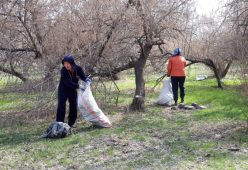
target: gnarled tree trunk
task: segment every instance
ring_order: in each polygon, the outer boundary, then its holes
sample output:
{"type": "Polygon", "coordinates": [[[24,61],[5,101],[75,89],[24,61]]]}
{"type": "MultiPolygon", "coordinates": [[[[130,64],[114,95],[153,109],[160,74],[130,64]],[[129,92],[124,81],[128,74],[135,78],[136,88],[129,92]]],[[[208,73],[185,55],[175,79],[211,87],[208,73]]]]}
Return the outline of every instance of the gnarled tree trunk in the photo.
{"type": "Polygon", "coordinates": [[[232,61],[229,61],[224,71],[222,72],[221,77],[222,78],[224,78],[228,72],[232,63],[232,61]]]}
{"type": "Polygon", "coordinates": [[[212,64],[212,68],[214,72],[215,76],[217,80],[218,88],[223,88],[221,83],[221,79],[217,70],[213,62],[212,64]]]}
{"type": "Polygon", "coordinates": [[[145,90],[145,83],[144,76],[143,74],[145,65],[148,57],[152,48],[152,45],[148,44],[144,45],[145,46],[140,45],[141,49],[141,53],[139,58],[137,62],[136,62],[134,67],[135,71],[135,78],[136,88],[135,95],[133,99],[133,101],[131,105],[131,109],[139,111],[144,109],[145,90]]]}
{"type": "Polygon", "coordinates": [[[221,82],[221,78],[216,67],[214,63],[211,59],[188,59],[186,60],[192,62],[188,64],[187,63],[186,67],[193,64],[198,63],[202,63],[204,64],[213,70],[216,78],[217,80],[218,88],[223,88],[221,82]]]}

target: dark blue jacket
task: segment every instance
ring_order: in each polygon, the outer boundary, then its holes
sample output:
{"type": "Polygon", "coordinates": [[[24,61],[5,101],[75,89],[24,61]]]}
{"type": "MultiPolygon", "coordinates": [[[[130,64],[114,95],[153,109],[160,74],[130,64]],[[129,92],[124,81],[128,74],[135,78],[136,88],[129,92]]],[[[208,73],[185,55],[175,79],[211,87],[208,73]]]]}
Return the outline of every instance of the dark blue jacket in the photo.
{"type": "Polygon", "coordinates": [[[63,66],[64,65],[64,61],[69,62],[75,71],[72,73],[64,67],[61,70],[61,76],[59,86],[59,91],[62,92],[76,92],[76,88],[77,90],[79,87],[78,81],[80,77],[84,82],[87,78],[87,77],[84,73],[83,69],[79,66],[75,64],[74,59],[71,55],[67,55],[62,61],[63,66]]]}

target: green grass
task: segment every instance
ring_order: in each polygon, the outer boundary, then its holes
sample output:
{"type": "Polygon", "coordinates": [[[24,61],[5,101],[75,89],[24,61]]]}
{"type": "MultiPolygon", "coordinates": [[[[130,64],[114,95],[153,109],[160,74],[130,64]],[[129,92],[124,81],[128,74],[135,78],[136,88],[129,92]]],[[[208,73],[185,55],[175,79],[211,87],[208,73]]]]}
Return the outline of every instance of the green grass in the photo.
{"type": "MultiPolygon", "coordinates": [[[[224,80],[224,89],[219,89],[211,86],[216,86],[216,80],[211,78],[201,81],[193,81],[198,74],[203,75],[207,75],[206,70],[200,70],[200,66],[191,69],[190,77],[187,77],[185,85],[186,89],[185,103],[189,105],[193,102],[207,106],[208,109],[191,112],[185,112],[181,110],[176,111],[172,111],[170,107],[159,106],[152,103],[157,98],[162,87],[162,83],[157,87],[156,92],[150,90],[155,84],[156,78],[147,80],[146,105],[146,109],[142,112],[132,112],[125,110],[131,102],[134,94],[134,77],[127,77],[127,80],[116,81],[121,91],[119,98],[120,103],[116,107],[111,98],[103,104],[101,108],[113,125],[113,129],[95,127],[84,119],[79,115],[77,122],[77,129],[73,129],[74,135],[61,139],[44,139],[42,136],[48,126],[54,121],[54,117],[43,120],[36,120],[25,118],[25,113],[14,121],[8,124],[4,124],[8,117],[1,112],[7,109],[6,105],[10,102],[9,97],[16,94],[6,94],[6,99],[0,99],[1,108],[0,114],[2,117],[0,124],[0,167],[3,169],[217,169],[248,169],[247,160],[248,156],[245,150],[248,150],[248,134],[244,131],[244,127],[246,119],[243,113],[248,113],[246,102],[246,98],[239,95],[240,91],[235,88],[240,86],[242,82],[231,80],[224,80]],[[227,149],[233,146],[240,148],[239,152],[232,152],[227,149]],[[217,139],[214,138],[215,134],[219,134],[223,137],[217,139]],[[121,116],[121,120],[115,121],[115,116],[121,116]]],[[[115,96],[116,91],[115,89],[111,95],[115,96]]],[[[13,104],[18,103],[16,100],[12,100],[13,104]]],[[[99,98],[101,93],[95,93],[99,98]]],[[[8,108],[12,110],[16,108],[8,108]]]]}
{"type": "MultiPolygon", "coordinates": [[[[26,102],[26,100],[24,99],[20,99],[18,96],[18,94],[13,95],[9,94],[3,96],[1,96],[0,105],[1,105],[0,110],[1,111],[16,110],[17,110],[22,106],[24,105],[22,104],[26,102]]],[[[30,108],[33,106],[27,105],[25,106],[24,107],[25,108],[30,108]]]]}

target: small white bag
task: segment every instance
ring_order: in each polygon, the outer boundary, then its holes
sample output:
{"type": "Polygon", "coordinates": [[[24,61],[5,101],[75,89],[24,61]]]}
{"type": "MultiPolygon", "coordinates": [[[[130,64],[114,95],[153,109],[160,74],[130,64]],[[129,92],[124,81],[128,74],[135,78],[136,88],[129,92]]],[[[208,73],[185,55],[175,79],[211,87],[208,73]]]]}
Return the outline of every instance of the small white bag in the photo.
{"type": "Polygon", "coordinates": [[[171,83],[171,77],[167,77],[163,84],[163,87],[161,92],[157,100],[153,102],[156,104],[162,105],[166,105],[171,106],[173,98],[172,88],[171,83]]]}
{"type": "Polygon", "coordinates": [[[102,127],[112,127],[112,126],[109,120],[98,106],[92,94],[90,87],[90,83],[87,83],[86,86],[86,90],[84,91],[81,90],[78,97],[78,107],[82,114],[85,119],[95,125],[102,127]]]}

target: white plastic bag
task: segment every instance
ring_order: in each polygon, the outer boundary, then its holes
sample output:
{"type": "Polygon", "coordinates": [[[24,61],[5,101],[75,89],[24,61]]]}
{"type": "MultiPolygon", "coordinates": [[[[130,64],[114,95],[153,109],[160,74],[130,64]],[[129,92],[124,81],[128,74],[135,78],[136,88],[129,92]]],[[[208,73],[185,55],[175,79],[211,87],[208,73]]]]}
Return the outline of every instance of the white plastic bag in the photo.
{"type": "Polygon", "coordinates": [[[90,83],[87,83],[86,88],[86,89],[84,92],[81,90],[78,97],[78,107],[82,114],[85,119],[95,125],[102,127],[112,127],[112,126],[109,120],[98,106],[92,94],[90,87],[90,83]]]}
{"type": "Polygon", "coordinates": [[[207,75],[203,75],[205,76],[200,76],[196,77],[196,81],[200,81],[206,79],[207,79],[207,75]]]}
{"type": "Polygon", "coordinates": [[[169,77],[167,77],[163,84],[163,87],[161,92],[157,100],[153,102],[156,104],[165,105],[171,106],[173,98],[172,88],[171,83],[171,78],[169,77]]]}

